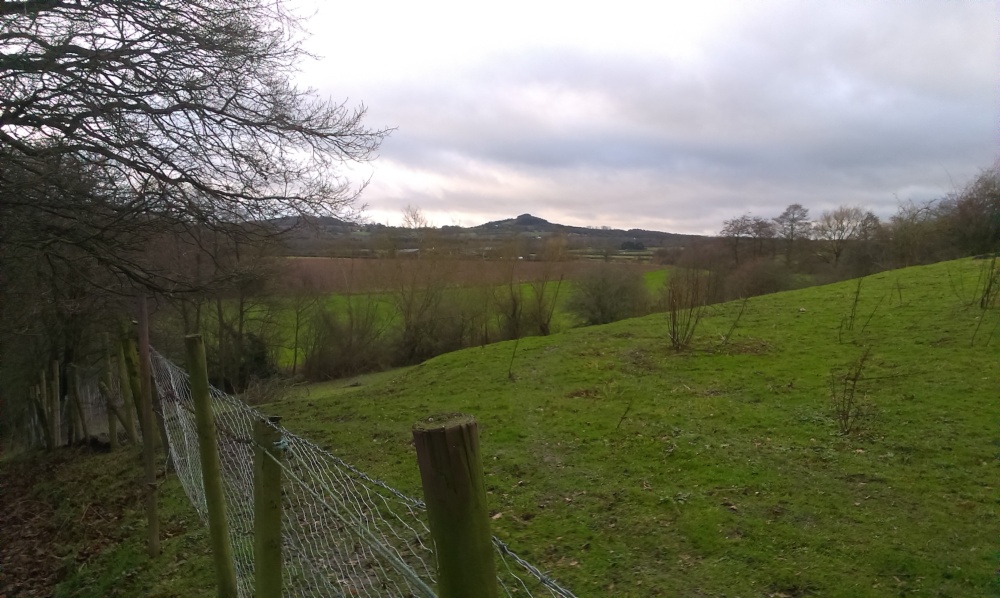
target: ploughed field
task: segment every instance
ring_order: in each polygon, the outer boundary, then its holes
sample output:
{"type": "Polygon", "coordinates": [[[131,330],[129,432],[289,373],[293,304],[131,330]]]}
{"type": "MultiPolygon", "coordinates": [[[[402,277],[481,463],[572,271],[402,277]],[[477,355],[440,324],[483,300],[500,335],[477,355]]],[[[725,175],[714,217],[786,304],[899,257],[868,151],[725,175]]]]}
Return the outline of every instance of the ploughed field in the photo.
{"type": "Polygon", "coordinates": [[[998,442],[997,409],[1000,318],[995,302],[980,308],[988,261],[963,260],[882,273],[867,278],[709,307],[689,351],[671,350],[664,314],[453,352],[416,366],[350,381],[317,385],[262,409],[285,418],[282,424],[411,495],[419,496],[419,481],[410,436],[411,424],[434,413],[462,411],[479,419],[494,529],[517,551],[581,596],[738,596],[990,595],[996,593],[998,442]]]}
{"type": "MultiPolygon", "coordinates": [[[[426,285],[462,286],[477,287],[561,279],[572,280],[601,268],[602,261],[577,259],[560,261],[539,261],[524,259],[496,259],[482,260],[424,257],[409,257],[374,259],[347,258],[297,257],[281,258],[275,268],[285,290],[294,291],[306,286],[308,291],[343,294],[390,292],[404,285],[411,285],[418,281],[426,285]]],[[[647,272],[663,267],[634,259],[615,259],[616,266],[647,272]]]]}

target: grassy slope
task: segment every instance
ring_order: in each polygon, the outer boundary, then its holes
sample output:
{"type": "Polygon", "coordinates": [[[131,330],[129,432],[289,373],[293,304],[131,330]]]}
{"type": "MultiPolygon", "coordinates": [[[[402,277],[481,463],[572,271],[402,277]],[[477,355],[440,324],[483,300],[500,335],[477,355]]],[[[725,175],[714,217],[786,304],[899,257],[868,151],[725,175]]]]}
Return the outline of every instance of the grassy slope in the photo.
{"type": "Polygon", "coordinates": [[[997,361],[1000,337],[985,345],[999,318],[991,311],[972,347],[970,342],[982,312],[973,303],[980,262],[968,260],[878,274],[863,281],[853,331],[838,332],[852,305],[856,283],[848,282],[752,299],[727,346],[720,345],[741,307],[738,303],[716,306],[703,322],[695,350],[678,355],[668,348],[663,314],[519,342],[511,379],[507,378],[513,342],[447,354],[416,367],[370,377],[362,387],[316,386],[308,394],[268,407],[285,418],[285,425],[415,496],[420,488],[408,432],[413,421],[437,412],[464,411],[479,417],[496,533],[581,595],[797,595],[852,596],[912,593],[958,596],[994,594],[997,553],[997,361]],[[872,347],[867,391],[878,412],[857,434],[841,436],[829,411],[830,370],[856,360],[865,345],[872,347]]]}

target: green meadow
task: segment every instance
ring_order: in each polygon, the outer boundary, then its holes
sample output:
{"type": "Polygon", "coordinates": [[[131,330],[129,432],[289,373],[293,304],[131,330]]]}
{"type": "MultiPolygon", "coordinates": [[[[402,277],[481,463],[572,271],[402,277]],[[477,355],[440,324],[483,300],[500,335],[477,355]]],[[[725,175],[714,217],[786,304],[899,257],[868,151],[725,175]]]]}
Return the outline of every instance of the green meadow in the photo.
{"type": "Polygon", "coordinates": [[[434,413],[462,411],[479,418],[495,533],[580,595],[786,596],[989,595],[997,592],[995,569],[998,555],[997,464],[998,314],[978,307],[983,261],[966,260],[889,272],[841,283],[714,306],[703,319],[694,348],[678,354],[669,347],[664,314],[450,353],[416,366],[344,383],[317,385],[265,410],[284,416],[285,425],[410,494],[420,494],[410,437],[411,424],[434,413]],[[867,349],[869,353],[854,389],[859,405],[851,434],[842,434],[830,396],[867,349]]]}
{"type": "MultiPolygon", "coordinates": [[[[675,352],[666,337],[666,315],[661,314],[448,353],[416,366],[299,388],[294,395],[260,408],[283,419],[283,425],[412,496],[421,494],[410,429],[417,420],[442,412],[468,412],[479,420],[493,530],[515,550],[580,596],[984,596],[1000,594],[996,573],[1000,533],[997,498],[1000,313],[979,308],[985,261],[963,260],[882,273],[867,278],[709,307],[690,350],[675,352]],[[858,408],[848,413],[852,431],[843,434],[832,397],[843,398],[847,380],[858,408]]],[[[125,574],[124,588],[154,588],[152,595],[186,595],[193,582],[185,570],[205,580],[207,556],[196,515],[174,504],[183,499],[171,478],[167,481],[171,557],[144,562],[137,490],[121,487],[131,523],[82,566],[78,565],[58,596],[104,586],[125,574]]],[[[80,471],[103,471],[123,457],[78,458],[80,471]]],[[[41,487],[33,499],[45,502],[51,491],[41,487]]],[[[69,476],[83,486],[93,474],[69,476]]],[[[137,456],[127,458],[139,476],[137,456]]],[[[106,484],[108,494],[123,484],[106,484]]]]}

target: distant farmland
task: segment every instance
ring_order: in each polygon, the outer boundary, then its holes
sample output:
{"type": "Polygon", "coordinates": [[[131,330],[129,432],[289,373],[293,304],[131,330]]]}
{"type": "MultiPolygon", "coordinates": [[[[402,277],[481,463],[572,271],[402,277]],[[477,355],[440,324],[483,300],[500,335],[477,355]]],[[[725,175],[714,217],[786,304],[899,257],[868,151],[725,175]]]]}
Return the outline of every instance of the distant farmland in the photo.
{"type": "MultiPolygon", "coordinates": [[[[429,284],[436,283],[451,286],[495,286],[511,282],[520,283],[546,280],[575,279],[599,268],[603,262],[586,260],[563,261],[503,260],[448,259],[413,257],[377,259],[304,257],[281,258],[278,264],[279,288],[292,291],[301,289],[313,292],[347,294],[378,292],[390,290],[398,286],[400,280],[419,276],[429,284]]],[[[641,272],[648,272],[663,268],[652,263],[614,259],[616,267],[634,269],[641,272]]]]}

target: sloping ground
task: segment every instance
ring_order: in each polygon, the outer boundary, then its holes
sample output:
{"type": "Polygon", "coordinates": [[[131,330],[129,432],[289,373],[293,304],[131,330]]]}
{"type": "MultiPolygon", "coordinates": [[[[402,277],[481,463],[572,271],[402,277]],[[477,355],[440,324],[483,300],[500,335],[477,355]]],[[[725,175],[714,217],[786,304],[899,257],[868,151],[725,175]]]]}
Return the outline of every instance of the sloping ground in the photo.
{"type": "Polygon", "coordinates": [[[150,561],[146,553],[140,457],[138,449],[126,448],[114,453],[94,453],[84,448],[65,448],[50,454],[25,454],[0,460],[0,598],[43,596],[106,597],[170,596],[191,597],[215,595],[206,533],[173,475],[160,484],[162,556],[150,561]]]}
{"type": "Polygon", "coordinates": [[[978,307],[981,261],[965,260],[874,275],[859,284],[853,281],[749,300],[742,315],[740,302],[713,307],[702,323],[694,349],[677,354],[668,345],[664,314],[613,324],[452,353],[356,388],[323,386],[265,409],[285,417],[283,424],[410,494],[419,495],[419,482],[410,440],[410,425],[433,413],[463,411],[479,418],[496,531],[516,550],[582,596],[772,596],[995,595],[1000,520],[997,505],[999,315],[978,307]],[[844,367],[854,363],[869,349],[857,390],[865,411],[850,434],[842,434],[831,406],[831,372],[842,387],[844,367]]]}

